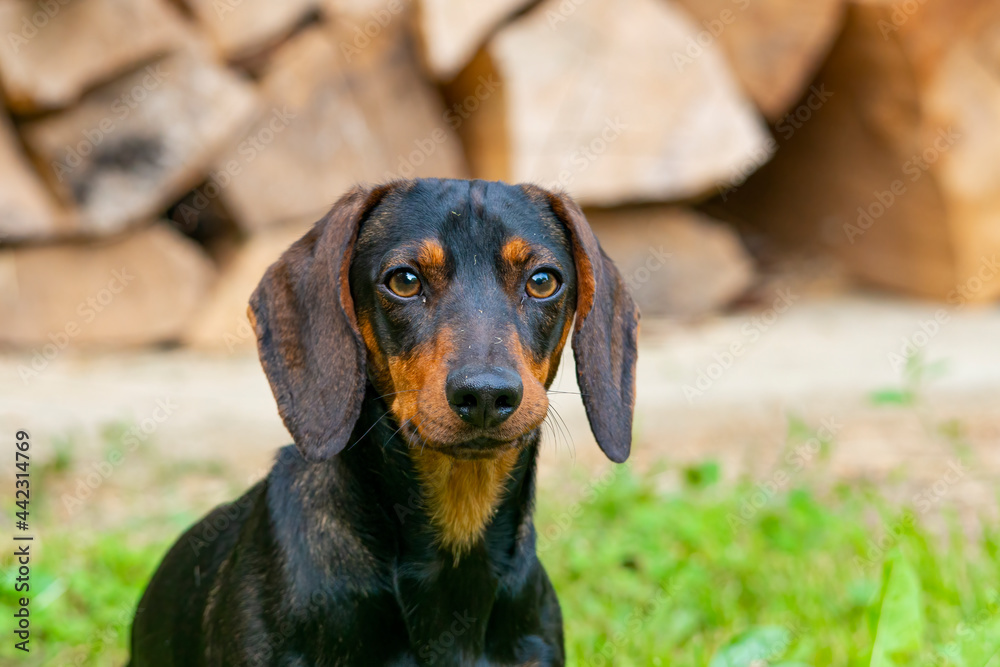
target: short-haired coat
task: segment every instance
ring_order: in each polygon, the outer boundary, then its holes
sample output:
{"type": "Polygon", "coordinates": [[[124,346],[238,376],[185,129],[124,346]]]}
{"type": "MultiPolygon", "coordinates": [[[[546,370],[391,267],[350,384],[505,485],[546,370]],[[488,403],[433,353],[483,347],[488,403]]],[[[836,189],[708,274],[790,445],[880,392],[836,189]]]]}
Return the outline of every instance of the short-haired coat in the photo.
{"type": "Polygon", "coordinates": [[[638,313],[615,267],[602,251],[581,210],[570,198],[533,186],[480,181],[426,179],[355,188],[269,268],[249,302],[260,358],[283,420],[296,444],[282,449],[270,474],[235,502],[217,508],[180,538],[164,559],[141,600],[132,629],[132,666],[209,665],[561,665],[565,663],[561,613],[554,590],[536,555],[532,512],[539,431],[548,409],[547,391],[571,332],[579,385],[590,425],[600,447],[615,463],[627,459],[631,444],[638,313]]]}

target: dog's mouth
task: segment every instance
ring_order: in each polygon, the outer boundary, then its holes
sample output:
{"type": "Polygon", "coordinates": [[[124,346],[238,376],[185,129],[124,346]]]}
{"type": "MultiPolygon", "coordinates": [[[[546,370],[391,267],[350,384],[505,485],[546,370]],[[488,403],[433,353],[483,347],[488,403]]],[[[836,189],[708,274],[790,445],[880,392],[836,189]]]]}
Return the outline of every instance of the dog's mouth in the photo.
{"type": "Polygon", "coordinates": [[[521,439],[513,441],[502,441],[489,438],[477,438],[469,441],[453,445],[447,445],[436,449],[455,458],[464,459],[484,459],[493,458],[505,451],[519,446],[521,439]]]}
{"type": "Polygon", "coordinates": [[[525,443],[528,433],[511,440],[504,440],[487,437],[477,437],[457,443],[442,443],[431,440],[422,436],[417,429],[411,425],[406,425],[401,430],[411,449],[424,450],[430,450],[442,453],[457,459],[468,460],[492,459],[507,451],[521,447],[525,443]]]}

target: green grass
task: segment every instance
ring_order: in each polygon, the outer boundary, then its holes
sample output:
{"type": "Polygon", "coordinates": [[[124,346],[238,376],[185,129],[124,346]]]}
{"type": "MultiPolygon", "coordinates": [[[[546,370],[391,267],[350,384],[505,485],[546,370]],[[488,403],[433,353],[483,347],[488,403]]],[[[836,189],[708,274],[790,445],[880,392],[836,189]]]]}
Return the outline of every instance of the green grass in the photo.
{"type": "Polygon", "coordinates": [[[690,486],[676,493],[657,492],[655,475],[640,479],[623,472],[603,487],[596,483],[577,511],[551,501],[542,503],[537,522],[542,532],[549,531],[556,539],[543,542],[542,557],[560,595],[565,619],[570,664],[615,665],[866,665],[955,665],[983,667],[1000,648],[1000,564],[997,529],[991,528],[972,544],[956,531],[949,539],[931,538],[911,509],[890,510],[873,490],[845,485],[821,500],[808,488],[796,488],[769,498],[754,484],[690,486]],[[871,521],[872,507],[882,520],[871,521]]]}
{"type": "MultiPolygon", "coordinates": [[[[949,665],[976,667],[1000,665],[1000,529],[987,521],[972,540],[955,528],[946,536],[930,535],[916,509],[890,506],[874,489],[856,483],[822,491],[807,481],[817,476],[792,476],[780,483],[722,482],[719,467],[709,462],[676,475],[663,470],[636,476],[626,467],[613,468],[602,478],[580,480],[577,502],[543,491],[536,520],[540,553],[561,598],[570,665],[690,665],[720,667],[776,665],[873,665],[949,665]]],[[[172,515],[133,517],[109,530],[95,533],[84,520],[48,530],[32,568],[32,653],[21,664],[119,665],[125,660],[128,632],[135,603],[163,552],[197,512],[174,509],[172,515]]],[[[4,618],[0,663],[15,655],[8,629],[16,598],[9,580],[15,568],[7,550],[1,559],[0,617],[4,618]]],[[[39,480],[65,475],[70,464],[60,461],[61,469],[46,472],[39,480]]],[[[46,524],[46,508],[32,507],[46,524]]]]}

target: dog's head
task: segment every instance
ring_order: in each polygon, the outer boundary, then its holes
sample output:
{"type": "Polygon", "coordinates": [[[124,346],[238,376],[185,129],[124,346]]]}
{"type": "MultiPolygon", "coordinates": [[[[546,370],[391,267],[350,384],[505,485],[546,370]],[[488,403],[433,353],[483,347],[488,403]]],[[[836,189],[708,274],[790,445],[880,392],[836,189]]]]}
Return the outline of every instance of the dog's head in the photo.
{"type": "Polygon", "coordinates": [[[580,209],[568,198],[534,186],[458,180],[415,180],[353,190],[269,269],[249,302],[260,356],[284,421],[305,458],[318,461],[339,453],[348,443],[369,381],[410,441],[457,458],[484,458],[512,449],[543,423],[548,407],[547,393],[571,327],[578,379],[591,428],[602,450],[615,462],[625,461],[630,451],[638,313],[615,267],[601,250],[580,209]]]}

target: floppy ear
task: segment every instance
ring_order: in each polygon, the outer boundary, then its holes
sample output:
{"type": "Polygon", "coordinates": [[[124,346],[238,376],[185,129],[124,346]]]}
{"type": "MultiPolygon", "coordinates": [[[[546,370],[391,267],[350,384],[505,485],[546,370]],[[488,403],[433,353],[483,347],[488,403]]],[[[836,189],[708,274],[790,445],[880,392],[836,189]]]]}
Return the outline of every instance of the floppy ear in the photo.
{"type": "Polygon", "coordinates": [[[248,314],[257,336],[259,357],[277,403],[280,416],[303,456],[309,461],[322,461],[338,453],[345,447],[359,415],[366,382],[365,348],[358,327],[348,282],[349,267],[354,243],[362,220],[392,186],[386,185],[374,190],[357,187],[342,197],[325,217],[269,267],[250,299],[248,314]]]}
{"type": "Polygon", "coordinates": [[[555,194],[534,186],[525,186],[531,196],[543,195],[555,216],[565,225],[571,236],[577,280],[577,301],[574,332],[572,341],[578,382],[591,429],[599,445],[610,460],[619,463],[624,462],[630,454],[635,391],[635,375],[639,313],[617,269],[601,248],[579,206],[566,195],[555,194]]]}

